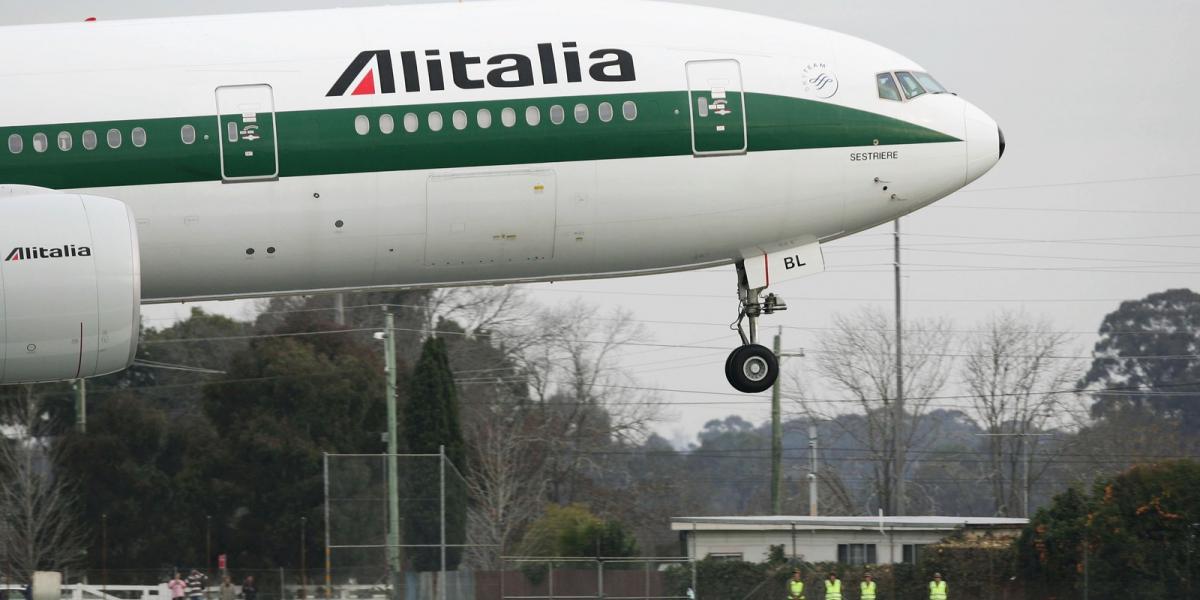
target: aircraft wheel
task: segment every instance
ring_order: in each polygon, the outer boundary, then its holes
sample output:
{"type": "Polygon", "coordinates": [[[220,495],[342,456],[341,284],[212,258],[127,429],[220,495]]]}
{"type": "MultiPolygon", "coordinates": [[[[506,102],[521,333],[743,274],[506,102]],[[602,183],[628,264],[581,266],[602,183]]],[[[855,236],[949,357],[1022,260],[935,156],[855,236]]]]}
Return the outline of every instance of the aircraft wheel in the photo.
{"type": "Polygon", "coordinates": [[[779,374],[778,359],[771,350],[761,345],[755,344],[749,344],[737,348],[729,355],[726,365],[726,373],[729,383],[737,390],[744,393],[757,393],[769,389],[775,382],[779,374]]]}

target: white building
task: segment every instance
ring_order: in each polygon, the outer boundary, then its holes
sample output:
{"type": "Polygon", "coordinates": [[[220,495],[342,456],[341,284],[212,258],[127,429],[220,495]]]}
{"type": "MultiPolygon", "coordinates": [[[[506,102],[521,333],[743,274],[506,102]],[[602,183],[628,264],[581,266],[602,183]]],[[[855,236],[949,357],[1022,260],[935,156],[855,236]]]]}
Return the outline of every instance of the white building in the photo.
{"type": "Polygon", "coordinates": [[[1009,518],[946,517],[923,517],[752,516],[748,517],[672,517],[671,530],[679,531],[688,557],[694,559],[710,558],[759,562],[766,560],[770,545],[783,545],[786,557],[809,562],[840,562],[848,564],[870,564],[915,562],[923,546],[935,543],[959,531],[972,535],[988,534],[1014,538],[1027,523],[1027,519],[1009,518]]]}

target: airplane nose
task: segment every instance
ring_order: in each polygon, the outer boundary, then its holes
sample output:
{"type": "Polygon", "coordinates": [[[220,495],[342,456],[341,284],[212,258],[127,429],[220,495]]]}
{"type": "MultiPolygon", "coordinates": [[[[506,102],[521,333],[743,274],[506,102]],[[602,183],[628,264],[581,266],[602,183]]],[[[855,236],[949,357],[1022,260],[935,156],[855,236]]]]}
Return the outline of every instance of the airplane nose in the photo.
{"type": "Polygon", "coordinates": [[[1003,152],[1005,143],[1003,136],[995,121],[980,109],[969,103],[964,101],[964,115],[966,143],[966,184],[974,181],[991,169],[999,160],[1003,152]]]}

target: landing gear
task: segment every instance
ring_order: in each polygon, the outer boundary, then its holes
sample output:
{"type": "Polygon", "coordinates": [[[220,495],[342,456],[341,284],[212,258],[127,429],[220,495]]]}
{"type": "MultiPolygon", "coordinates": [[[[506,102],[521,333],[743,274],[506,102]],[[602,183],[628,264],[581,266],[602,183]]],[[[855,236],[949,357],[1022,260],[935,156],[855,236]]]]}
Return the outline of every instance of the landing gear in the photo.
{"type": "Polygon", "coordinates": [[[751,289],[748,285],[743,262],[739,261],[737,265],[738,283],[738,292],[740,307],[736,327],[743,345],[732,352],[727,359],[725,372],[728,381],[736,389],[744,393],[759,393],[772,387],[778,378],[779,372],[778,359],[771,350],[757,343],[757,320],[759,316],[784,310],[788,307],[783,300],[774,294],[768,294],[760,298],[761,288],[751,289]],[[749,336],[742,326],[742,321],[749,319],[749,336]]]}

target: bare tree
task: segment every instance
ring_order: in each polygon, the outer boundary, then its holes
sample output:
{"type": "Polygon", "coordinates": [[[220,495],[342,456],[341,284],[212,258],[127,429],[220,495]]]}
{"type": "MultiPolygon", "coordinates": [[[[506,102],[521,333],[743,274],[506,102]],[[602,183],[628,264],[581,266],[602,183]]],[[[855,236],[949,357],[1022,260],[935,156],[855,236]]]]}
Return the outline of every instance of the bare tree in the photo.
{"type": "Polygon", "coordinates": [[[426,331],[434,331],[440,319],[454,319],[469,333],[503,329],[509,331],[528,324],[538,308],[535,304],[529,302],[518,286],[490,286],[481,287],[441,288],[430,291],[426,300],[425,314],[427,321],[425,325],[426,331]]]}
{"type": "Polygon", "coordinates": [[[0,548],[7,563],[18,575],[28,577],[34,570],[59,570],[77,563],[86,544],[86,536],[78,521],[79,512],[74,489],[53,472],[57,456],[47,436],[39,428],[41,423],[32,386],[26,386],[0,419],[0,529],[4,534],[0,539],[0,548]]]}
{"type": "Polygon", "coordinates": [[[476,569],[498,570],[502,567],[499,558],[512,548],[523,528],[541,514],[547,482],[541,441],[544,437],[543,424],[531,410],[513,401],[498,405],[490,405],[468,423],[466,433],[471,442],[471,475],[467,480],[467,487],[473,501],[468,512],[470,545],[467,556],[476,569]]]}
{"type": "Polygon", "coordinates": [[[933,432],[932,428],[922,426],[930,400],[943,388],[949,376],[951,365],[948,349],[950,341],[949,324],[943,320],[908,321],[903,329],[905,354],[903,364],[905,410],[900,423],[895,423],[897,394],[896,379],[895,326],[882,310],[865,307],[850,315],[841,314],[833,316],[833,329],[820,338],[815,353],[815,366],[824,381],[844,398],[833,403],[810,400],[802,402],[802,407],[812,417],[826,419],[839,425],[856,442],[868,450],[872,463],[874,494],[881,507],[894,506],[896,462],[905,466],[912,450],[923,445],[933,432]],[[856,406],[865,417],[865,427],[850,427],[856,420],[836,419],[832,415],[842,411],[847,404],[856,406]]]}
{"type": "Polygon", "coordinates": [[[546,310],[538,316],[539,340],[525,343],[520,360],[531,386],[531,392],[545,421],[549,500],[562,503],[575,500],[580,476],[589,469],[602,469],[606,464],[594,460],[587,451],[611,444],[636,443],[644,439],[649,424],[657,418],[659,402],[653,395],[637,389],[636,383],[618,363],[620,349],[645,338],[645,333],[626,311],[618,311],[602,316],[594,306],[576,303],[559,308],[546,310]]]}
{"type": "Polygon", "coordinates": [[[549,309],[531,302],[509,287],[474,293],[464,289],[439,294],[428,313],[452,316],[466,327],[467,335],[488,336],[492,351],[474,350],[479,356],[458,355],[454,361],[463,394],[465,432],[472,445],[472,475],[468,485],[474,501],[469,517],[472,543],[482,545],[470,558],[481,568],[498,568],[497,556],[513,544],[529,522],[541,514],[546,501],[569,502],[587,494],[594,505],[605,501],[590,492],[591,483],[619,469],[613,461],[598,460],[594,452],[615,445],[641,442],[656,415],[657,399],[640,391],[618,364],[621,352],[628,344],[644,339],[644,332],[627,313],[601,314],[596,308],[578,303],[549,309]]]}
{"type": "Polygon", "coordinates": [[[970,393],[976,415],[986,432],[987,458],[995,513],[1004,516],[1027,516],[1025,507],[1030,488],[1040,475],[1033,467],[1040,438],[1060,415],[1063,395],[1058,392],[1070,389],[1081,369],[1079,362],[1062,357],[1068,338],[1064,333],[1053,331],[1047,321],[1034,319],[1020,313],[1004,312],[993,316],[978,329],[984,332],[968,341],[961,369],[962,382],[970,393]]]}

